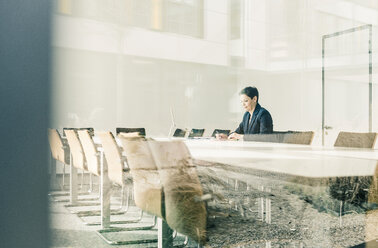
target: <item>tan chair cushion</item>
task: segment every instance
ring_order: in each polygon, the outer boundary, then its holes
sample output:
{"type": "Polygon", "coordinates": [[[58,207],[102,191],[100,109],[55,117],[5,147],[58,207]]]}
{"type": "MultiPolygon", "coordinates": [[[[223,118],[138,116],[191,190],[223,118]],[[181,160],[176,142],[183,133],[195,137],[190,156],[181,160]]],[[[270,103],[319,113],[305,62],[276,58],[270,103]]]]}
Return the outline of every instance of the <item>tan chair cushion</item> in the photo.
{"type": "Polygon", "coordinates": [[[68,164],[70,163],[69,153],[70,153],[68,145],[65,145],[59,133],[56,129],[48,129],[48,136],[51,152],[53,158],[63,163],[68,164]]]}
{"type": "Polygon", "coordinates": [[[289,132],[283,135],[283,139],[282,143],[296,144],[311,145],[314,136],[314,132],[310,131],[306,132],[289,132]]]}
{"type": "Polygon", "coordinates": [[[378,133],[364,133],[344,132],[340,132],[335,142],[334,146],[337,147],[342,147],[363,148],[373,148],[376,140],[377,134],[378,133]]]}
{"type": "Polygon", "coordinates": [[[77,132],[84,152],[87,164],[88,171],[98,176],[101,174],[100,157],[99,153],[97,150],[92,138],[89,133],[88,130],[78,130],[77,132]]]}
{"type": "Polygon", "coordinates": [[[67,139],[68,145],[69,145],[72,157],[73,166],[80,169],[87,170],[86,162],[82,146],[75,130],[64,130],[67,139]]]}
{"type": "Polygon", "coordinates": [[[98,136],[101,141],[102,147],[104,151],[104,154],[106,159],[108,171],[108,176],[111,181],[117,183],[118,185],[122,185],[124,184],[124,180],[123,173],[124,165],[122,157],[121,152],[112,133],[108,131],[106,132],[96,132],[96,136],[98,136]]]}
{"type": "Polygon", "coordinates": [[[280,143],[299,144],[306,145],[310,145],[312,142],[314,136],[314,132],[310,131],[303,132],[299,131],[288,131],[284,132],[274,132],[270,134],[248,134],[244,135],[243,139],[246,141],[265,142],[280,143]]]}

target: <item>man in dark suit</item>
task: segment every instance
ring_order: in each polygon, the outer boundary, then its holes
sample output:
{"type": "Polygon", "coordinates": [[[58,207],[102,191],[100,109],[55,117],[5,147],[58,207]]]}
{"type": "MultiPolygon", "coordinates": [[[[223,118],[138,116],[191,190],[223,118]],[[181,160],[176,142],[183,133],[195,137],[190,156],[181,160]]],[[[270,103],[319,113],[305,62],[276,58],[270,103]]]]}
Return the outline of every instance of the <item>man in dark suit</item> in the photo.
{"type": "MultiPolygon", "coordinates": [[[[253,87],[245,87],[240,93],[240,99],[243,106],[246,111],[241,122],[236,130],[228,136],[228,140],[229,139],[242,139],[244,134],[267,134],[273,132],[273,123],[272,118],[268,110],[260,106],[258,102],[259,98],[259,94],[257,88],[253,87]]],[[[227,137],[227,136],[220,136],[216,138],[223,139],[227,137]]]]}

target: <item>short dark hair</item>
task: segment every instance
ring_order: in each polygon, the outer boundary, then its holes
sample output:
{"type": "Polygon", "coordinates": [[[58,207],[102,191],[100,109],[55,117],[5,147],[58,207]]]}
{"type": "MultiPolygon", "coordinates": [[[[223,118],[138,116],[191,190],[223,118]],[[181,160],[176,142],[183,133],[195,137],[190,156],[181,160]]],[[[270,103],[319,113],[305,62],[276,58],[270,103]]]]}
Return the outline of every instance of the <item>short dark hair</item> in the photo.
{"type": "Polygon", "coordinates": [[[255,95],[257,98],[257,103],[259,99],[259,94],[257,89],[256,87],[252,87],[250,86],[245,88],[240,91],[240,95],[244,94],[251,98],[252,99],[255,95]]]}

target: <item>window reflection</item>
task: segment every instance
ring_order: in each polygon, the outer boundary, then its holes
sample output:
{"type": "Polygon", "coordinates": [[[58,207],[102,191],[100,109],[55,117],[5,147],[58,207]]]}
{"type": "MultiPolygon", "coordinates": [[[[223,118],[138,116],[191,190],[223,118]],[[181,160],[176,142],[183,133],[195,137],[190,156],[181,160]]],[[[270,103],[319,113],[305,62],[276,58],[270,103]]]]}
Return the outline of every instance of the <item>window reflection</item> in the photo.
{"type": "MultiPolygon", "coordinates": [[[[117,127],[144,127],[148,136],[167,137],[172,122],[170,110],[174,111],[176,128],[184,130],[205,129],[204,136],[210,136],[214,129],[234,130],[242,116],[238,100],[238,91],[248,85],[256,86],[262,94],[261,102],[270,110],[275,122],[274,129],[278,131],[294,130],[315,132],[314,146],[321,145],[322,123],[322,36],[366,24],[372,24],[373,36],[373,61],[377,60],[378,42],[378,3],[374,1],[346,0],[266,0],[109,0],[103,1],[81,0],[55,0],[54,16],[52,99],[52,126],[57,128],[90,126],[98,130],[113,130],[117,127]]],[[[314,246],[331,247],[339,243],[346,246],[376,238],[377,179],[371,176],[335,177],[320,180],[301,178],[255,170],[247,171],[242,168],[238,171],[222,166],[211,168],[204,166],[198,170],[203,188],[216,196],[208,205],[209,214],[208,229],[210,243],[221,248],[226,237],[234,246],[245,247],[314,246]]],[[[368,60],[368,36],[366,30],[327,41],[325,47],[326,113],[331,129],[327,130],[328,146],[333,146],[339,130],[367,132],[369,75],[368,60]]],[[[373,131],[378,131],[378,88],[377,65],[373,62],[373,100],[373,131]]],[[[282,161],[290,155],[272,153],[270,158],[282,161]]],[[[226,160],[226,153],[217,156],[226,160]]]]}

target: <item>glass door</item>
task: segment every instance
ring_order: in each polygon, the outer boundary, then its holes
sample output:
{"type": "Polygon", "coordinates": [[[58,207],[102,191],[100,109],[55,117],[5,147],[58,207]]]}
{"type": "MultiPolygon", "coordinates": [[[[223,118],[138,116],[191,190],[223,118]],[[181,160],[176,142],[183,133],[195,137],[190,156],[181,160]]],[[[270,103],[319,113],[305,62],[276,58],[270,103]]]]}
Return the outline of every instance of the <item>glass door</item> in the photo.
{"type": "Polygon", "coordinates": [[[371,25],[365,25],[363,26],[323,36],[322,84],[323,88],[322,95],[322,144],[325,146],[333,146],[338,134],[340,131],[359,132],[367,132],[371,131],[371,104],[372,100],[371,67],[371,25]]]}

